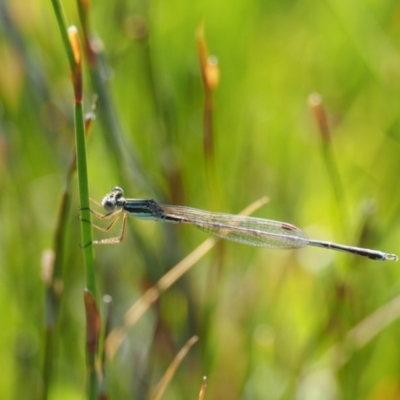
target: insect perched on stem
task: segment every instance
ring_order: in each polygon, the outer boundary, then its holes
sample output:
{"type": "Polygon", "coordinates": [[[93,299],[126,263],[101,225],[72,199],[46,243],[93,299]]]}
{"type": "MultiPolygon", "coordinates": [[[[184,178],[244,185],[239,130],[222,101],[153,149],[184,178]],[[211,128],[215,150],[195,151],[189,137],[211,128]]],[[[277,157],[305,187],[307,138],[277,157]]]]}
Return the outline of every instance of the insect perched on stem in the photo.
{"type": "Polygon", "coordinates": [[[346,252],[376,260],[385,260],[398,261],[397,255],[369,249],[344,245],[323,241],[309,239],[303,231],[293,225],[287,223],[252,217],[211,212],[183,206],[165,205],[159,204],[153,199],[133,199],[125,198],[123,191],[120,187],[116,187],[102,199],[101,206],[105,209],[106,214],[91,210],[94,215],[101,219],[112,219],[111,223],[105,228],[93,225],[96,228],[105,232],[109,231],[123,214],[122,230],[118,237],[102,239],[92,242],[96,244],[109,244],[121,242],[124,237],[126,222],[129,215],[139,218],[172,223],[179,223],[193,225],[220,238],[254,246],[281,249],[293,249],[302,248],[308,245],[346,252]]]}

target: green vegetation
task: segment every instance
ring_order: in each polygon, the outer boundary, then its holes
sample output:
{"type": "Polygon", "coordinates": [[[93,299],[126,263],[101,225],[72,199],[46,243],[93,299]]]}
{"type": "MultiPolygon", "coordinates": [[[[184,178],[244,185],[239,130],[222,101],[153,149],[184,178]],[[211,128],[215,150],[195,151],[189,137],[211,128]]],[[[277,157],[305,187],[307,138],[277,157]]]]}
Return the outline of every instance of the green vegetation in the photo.
{"type": "Polygon", "coordinates": [[[205,399],[370,399],[397,399],[400,385],[400,283],[399,263],[377,261],[312,247],[296,250],[259,249],[228,242],[207,241],[194,255],[190,255],[208,236],[192,227],[129,219],[123,244],[92,247],[90,240],[119,235],[119,223],[109,232],[90,231],[89,219],[105,228],[108,222],[95,220],[87,208],[87,195],[98,201],[115,186],[121,186],[129,198],[154,198],[161,203],[179,204],[212,211],[236,213],[266,195],[270,201],[253,212],[257,216],[291,223],[302,228],[310,237],[400,254],[400,222],[400,9],[394,1],[303,1],[95,2],[91,5],[52,1],[0,3],[0,282],[0,397],[8,399],[94,399],[98,390],[114,399],[198,399],[203,376],[207,376],[205,399]],[[96,112],[86,123],[86,153],[83,144],[83,120],[66,29],[75,24],[82,45],[83,113],[96,112]],[[211,82],[200,68],[199,52],[206,52],[217,56],[219,66],[202,64],[215,79],[211,82]],[[80,133],[78,165],[75,170],[75,132],[80,133]],[[311,93],[320,93],[322,105],[310,102],[311,93]],[[200,42],[202,22],[205,42],[200,42]],[[95,357],[98,373],[92,373],[95,357]]]}

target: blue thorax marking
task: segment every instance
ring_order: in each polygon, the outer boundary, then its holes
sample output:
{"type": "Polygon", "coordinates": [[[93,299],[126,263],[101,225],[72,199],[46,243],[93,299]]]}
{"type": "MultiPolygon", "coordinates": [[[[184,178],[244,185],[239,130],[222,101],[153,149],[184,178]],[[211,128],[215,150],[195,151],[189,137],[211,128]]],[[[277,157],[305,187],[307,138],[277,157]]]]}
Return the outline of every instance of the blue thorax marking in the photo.
{"type": "Polygon", "coordinates": [[[124,211],[138,218],[147,219],[152,219],[154,220],[163,219],[163,210],[156,201],[151,199],[139,200],[130,199],[125,202],[123,207],[124,211]]]}

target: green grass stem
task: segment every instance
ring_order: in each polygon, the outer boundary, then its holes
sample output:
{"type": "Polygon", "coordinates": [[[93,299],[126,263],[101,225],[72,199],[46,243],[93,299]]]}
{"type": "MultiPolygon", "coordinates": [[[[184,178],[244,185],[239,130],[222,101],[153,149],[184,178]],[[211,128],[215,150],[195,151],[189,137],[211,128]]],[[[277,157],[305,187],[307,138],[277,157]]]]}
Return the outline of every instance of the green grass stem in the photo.
{"type": "MultiPolygon", "coordinates": [[[[74,118],[77,170],[78,176],[78,184],[81,213],[81,233],[85,271],[86,285],[87,290],[91,292],[95,303],[97,303],[97,296],[96,279],[92,241],[91,214],[90,212],[89,187],[87,167],[85,126],[82,97],[82,59],[77,30],[73,27],[67,30],[64,16],[60,2],[53,0],[52,3],[68,58],[70,67],[75,96],[74,109],[74,118]]],[[[97,396],[98,381],[95,371],[95,352],[91,351],[86,348],[87,367],[88,377],[87,388],[88,398],[94,400],[97,396]]]]}

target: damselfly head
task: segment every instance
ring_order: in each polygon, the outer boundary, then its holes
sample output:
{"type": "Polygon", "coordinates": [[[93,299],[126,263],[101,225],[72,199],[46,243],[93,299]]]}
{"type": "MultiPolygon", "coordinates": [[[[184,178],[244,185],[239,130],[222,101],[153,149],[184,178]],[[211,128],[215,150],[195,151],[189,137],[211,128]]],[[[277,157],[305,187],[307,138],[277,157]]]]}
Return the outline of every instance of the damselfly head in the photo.
{"type": "Polygon", "coordinates": [[[114,187],[111,192],[104,197],[102,201],[102,205],[105,210],[109,212],[112,212],[115,208],[119,206],[123,206],[124,200],[124,194],[123,190],[119,187],[114,187]]]}

